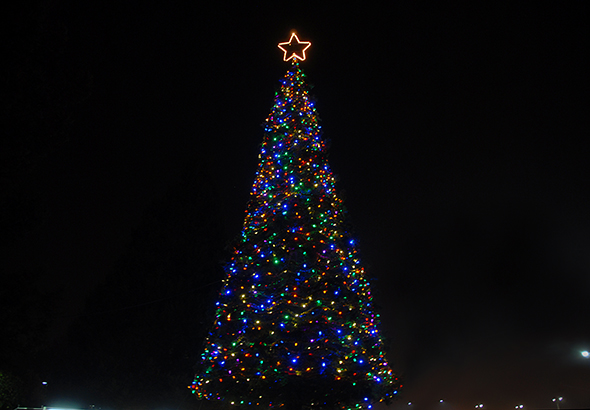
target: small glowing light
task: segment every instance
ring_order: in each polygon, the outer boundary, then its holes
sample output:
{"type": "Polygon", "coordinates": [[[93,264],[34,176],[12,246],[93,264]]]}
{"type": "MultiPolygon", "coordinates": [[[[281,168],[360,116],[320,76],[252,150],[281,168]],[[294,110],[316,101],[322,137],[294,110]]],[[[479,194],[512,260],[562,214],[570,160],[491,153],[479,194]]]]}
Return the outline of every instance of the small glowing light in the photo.
{"type": "Polygon", "coordinates": [[[42,385],[46,385],[49,383],[45,381],[44,382],[43,380],[42,385]]]}
{"type": "Polygon", "coordinates": [[[440,399],[439,402],[442,403],[443,403],[443,399],[440,399]]]}
{"type": "Polygon", "coordinates": [[[590,352],[588,351],[582,351],[581,354],[584,358],[590,358],[590,352]]]}

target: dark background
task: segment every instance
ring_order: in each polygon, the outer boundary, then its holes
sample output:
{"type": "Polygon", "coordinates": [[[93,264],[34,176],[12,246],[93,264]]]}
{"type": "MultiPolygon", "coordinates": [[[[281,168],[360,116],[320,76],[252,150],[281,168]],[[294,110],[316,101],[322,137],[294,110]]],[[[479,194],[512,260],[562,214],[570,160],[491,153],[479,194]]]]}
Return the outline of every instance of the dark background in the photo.
{"type": "Polygon", "coordinates": [[[579,352],[590,347],[590,217],[588,121],[588,12],[582,3],[460,7],[420,4],[384,5],[327,3],[233,4],[130,2],[62,2],[25,1],[6,9],[2,109],[2,236],[2,370],[29,400],[19,404],[151,408],[195,408],[201,404],[185,396],[220,283],[220,262],[227,259],[227,244],[239,233],[256,167],[263,121],[272,106],[274,92],[287,67],[276,44],[287,40],[292,29],[312,44],[303,67],[312,85],[326,138],[331,140],[330,163],[338,178],[372,283],[389,348],[388,357],[406,385],[395,408],[464,408],[483,402],[489,410],[524,403],[527,408],[552,407],[552,397],[564,396],[562,407],[590,407],[590,363],[579,352]]]}

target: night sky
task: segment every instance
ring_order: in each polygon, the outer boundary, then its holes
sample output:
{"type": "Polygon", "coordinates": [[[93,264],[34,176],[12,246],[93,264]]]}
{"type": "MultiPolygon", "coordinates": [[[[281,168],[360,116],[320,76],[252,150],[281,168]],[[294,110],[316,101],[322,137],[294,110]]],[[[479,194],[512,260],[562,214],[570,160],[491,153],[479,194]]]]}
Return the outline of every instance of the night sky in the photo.
{"type": "MultiPolygon", "coordinates": [[[[50,339],[58,342],[84,308],[87,296],[115,267],[153,203],[166,194],[188,168],[202,175],[197,184],[219,212],[202,218],[216,218],[226,242],[239,234],[258,159],[262,128],[280,79],[288,68],[277,45],[296,29],[300,39],[313,42],[302,65],[313,90],[326,139],[331,140],[330,163],[339,180],[376,298],[393,369],[404,378],[403,396],[392,408],[407,408],[468,409],[481,402],[489,409],[511,408],[522,403],[528,408],[551,408],[553,396],[564,396],[563,408],[590,408],[590,361],[579,353],[590,348],[590,162],[588,92],[588,12],[583,3],[457,7],[421,4],[377,6],[295,2],[241,6],[137,2],[101,3],[57,1],[48,6],[17,7],[9,58],[9,74],[27,72],[28,44],[27,32],[53,33],[39,44],[52,48],[47,71],[32,77],[51,86],[49,107],[66,101],[67,115],[45,124],[59,142],[39,153],[25,173],[10,167],[8,181],[41,208],[39,219],[3,244],[3,259],[10,275],[35,268],[34,282],[45,291],[60,291],[62,296],[51,322],[50,339]]],[[[28,94],[25,87],[16,92],[15,101],[28,94]]]]}

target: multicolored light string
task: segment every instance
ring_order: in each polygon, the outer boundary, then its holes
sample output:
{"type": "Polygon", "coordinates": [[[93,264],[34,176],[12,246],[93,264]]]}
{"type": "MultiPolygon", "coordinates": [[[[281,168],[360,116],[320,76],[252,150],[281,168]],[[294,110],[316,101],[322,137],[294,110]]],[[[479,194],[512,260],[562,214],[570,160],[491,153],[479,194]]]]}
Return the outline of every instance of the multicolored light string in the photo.
{"type": "Polygon", "coordinates": [[[215,323],[206,341],[199,372],[190,388],[201,399],[222,400],[234,405],[266,405],[272,407],[287,406],[296,394],[303,394],[306,399],[301,405],[319,408],[371,408],[372,403],[391,399],[397,392],[398,382],[386,360],[379,331],[379,315],[373,312],[371,291],[360,262],[355,242],[348,229],[345,209],[335,190],[335,180],[327,160],[326,145],[322,138],[318,116],[296,58],[283,79],[270,114],[266,120],[259,164],[248,205],[241,235],[226,269],[226,274],[217,304],[215,323]]]}

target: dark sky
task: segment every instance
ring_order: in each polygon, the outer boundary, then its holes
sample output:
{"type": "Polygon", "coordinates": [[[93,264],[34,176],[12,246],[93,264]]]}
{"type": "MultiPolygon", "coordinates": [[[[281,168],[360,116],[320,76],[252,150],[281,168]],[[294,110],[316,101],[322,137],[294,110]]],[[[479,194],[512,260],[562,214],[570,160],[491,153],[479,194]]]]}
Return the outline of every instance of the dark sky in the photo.
{"type": "Polygon", "coordinates": [[[43,264],[45,273],[41,283],[49,288],[66,288],[68,312],[75,314],[88,291],[111,270],[150,204],[162,195],[188,165],[207,166],[210,176],[203,182],[219,189],[227,240],[238,234],[256,167],[263,122],[272,105],[274,92],[287,67],[276,44],[287,39],[292,28],[312,43],[304,69],[312,85],[326,138],[331,140],[330,163],[343,190],[380,309],[384,333],[391,342],[390,361],[405,380],[404,402],[393,406],[440,409],[471,408],[482,401],[491,410],[523,403],[529,408],[552,407],[551,398],[564,395],[568,407],[590,407],[590,362],[578,353],[590,347],[590,207],[588,123],[588,11],[580,3],[554,4],[456,7],[424,4],[371,6],[362,2],[349,6],[292,2],[271,6],[247,6],[121,2],[116,5],[56,2],[47,11],[49,25],[68,29],[60,62],[92,77],[89,96],[73,108],[68,141],[42,160],[26,182],[44,200],[44,223],[15,245],[9,265],[43,264]]]}

